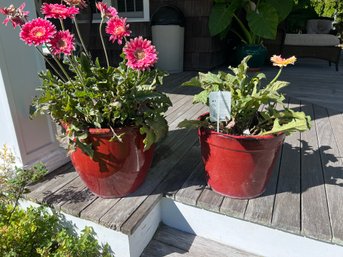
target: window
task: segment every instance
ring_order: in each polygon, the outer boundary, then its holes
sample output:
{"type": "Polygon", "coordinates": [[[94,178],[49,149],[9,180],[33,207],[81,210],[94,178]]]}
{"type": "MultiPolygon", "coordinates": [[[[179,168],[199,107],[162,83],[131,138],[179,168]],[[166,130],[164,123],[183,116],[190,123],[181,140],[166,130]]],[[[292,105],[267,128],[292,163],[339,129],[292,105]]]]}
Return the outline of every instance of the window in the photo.
{"type": "Polygon", "coordinates": [[[148,21],[150,20],[149,5],[149,0],[102,0],[105,2],[110,5],[115,6],[118,11],[120,16],[127,17],[129,22],[133,22],[148,21]]]}

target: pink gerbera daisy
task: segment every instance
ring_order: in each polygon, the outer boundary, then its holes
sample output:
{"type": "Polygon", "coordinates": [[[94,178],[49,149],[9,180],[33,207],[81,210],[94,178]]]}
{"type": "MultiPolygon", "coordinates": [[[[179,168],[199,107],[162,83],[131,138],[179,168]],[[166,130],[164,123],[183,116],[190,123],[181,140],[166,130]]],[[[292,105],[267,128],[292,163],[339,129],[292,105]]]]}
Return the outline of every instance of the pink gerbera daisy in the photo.
{"type": "Polygon", "coordinates": [[[110,6],[109,8],[106,3],[101,2],[97,2],[96,4],[96,8],[100,11],[101,15],[102,18],[107,17],[107,18],[111,18],[117,16],[118,14],[117,10],[114,8],[110,6]]]}
{"type": "Polygon", "coordinates": [[[56,32],[55,26],[49,21],[41,18],[36,18],[31,21],[24,24],[21,29],[20,33],[20,37],[26,44],[30,45],[34,45],[36,46],[45,43],[49,42],[56,32]]]}
{"type": "Polygon", "coordinates": [[[44,3],[41,9],[43,15],[44,13],[45,17],[46,18],[50,18],[61,19],[72,18],[77,14],[79,13],[79,9],[73,6],[69,7],[66,6],[62,4],[50,4],[44,3]]]}
{"type": "Polygon", "coordinates": [[[12,5],[8,6],[10,7],[0,8],[0,13],[7,16],[3,22],[3,24],[7,25],[10,20],[11,22],[13,27],[16,28],[16,26],[22,26],[25,22],[29,13],[29,11],[25,11],[23,10],[25,7],[25,3],[23,3],[20,7],[16,8],[12,5]]]}
{"type": "Polygon", "coordinates": [[[129,25],[127,24],[126,23],[126,18],[121,18],[117,16],[116,17],[112,17],[107,23],[106,31],[110,36],[109,40],[113,42],[114,43],[117,39],[118,43],[118,44],[122,44],[122,39],[127,36],[130,36],[131,32],[129,29],[129,25]]]}
{"type": "Polygon", "coordinates": [[[155,48],[156,47],[151,44],[151,41],[144,39],[140,36],[130,40],[125,46],[123,50],[126,56],[127,62],[128,60],[127,64],[130,68],[138,70],[144,70],[148,69],[154,65],[157,61],[157,53],[155,48]]]}
{"type": "Polygon", "coordinates": [[[60,54],[71,55],[73,51],[74,50],[75,50],[74,40],[74,36],[67,30],[63,31],[61,31],[57,32],[50,42],[53,56],[54,55],[58,55],[60,54]]]}

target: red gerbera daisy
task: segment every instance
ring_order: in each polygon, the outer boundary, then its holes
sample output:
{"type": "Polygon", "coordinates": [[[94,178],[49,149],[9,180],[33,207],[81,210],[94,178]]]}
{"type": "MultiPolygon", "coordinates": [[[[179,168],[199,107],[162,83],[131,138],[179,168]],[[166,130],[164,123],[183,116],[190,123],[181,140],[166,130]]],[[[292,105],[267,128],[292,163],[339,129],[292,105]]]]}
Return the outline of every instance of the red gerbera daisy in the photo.
{"type": "Polygon", "coordinates": [[[50,4],[44,3],[41,9],[43,15],[44,13],[45,17],[46,18],[50,18],[61,19],[72,18],[77,14],[79,13],[79,9],[73,6],[69,7],[66,6],[62,4],[50,4]]]}
{"type": "Polygon", "coordinates": [[[125,46],[123,50],[126,56],[127,62],[128,60],[127,64],[130,68],[138,70],[144,70],[148,69],[154,65],[157,61],[157,53],[155,48],[156,47],[151,44],[151,41],[144,39],[140,36],[130,40],[125,46]]]}
{"type": "Polygon", "coordinates": [[[71,55],[73,51],[74,50],[75,50],[74,40],[74,36],[68,31],[70,30],[64,30],[66,31],[61,31],[57,32],[50,42],[53,56],[54,55],[58,55],[60,54],[71,55]]]}
{"type": "Polygon", "coordinates": [[[107,23],[106,31],[110,36],[109,40],[113,42],[114,43],[117,39],[118,43],[118,44],[122,44],[122,39],[127,36],[130,36],[131,32],[129,29],[129,25],[127,24],[126,23],[126,18],[121,18],[117,16],[116,17],[112,17],[107,23]]]}
{"type": "Polygon", "coordinates": [[[118,14],[117,10],[113,7],[108,7],[106,3],[101,2],[97,2],[96,4],[96,8],[100,11],[101,15],[102,18],[107,17],[107,18],[111,18],[117,16],[118,14]]]}
{"type": "Polygon", "coordinates": [[[35,46],[43,44],[49,42],[56,32],[55,26],[49,21],[41,18],[36,18],[31,21],[24,24],[21,29],[20,33],[20,37],[26,44],[31,45],[35,45],[35,46]]]}
{"type": "Polygon", "coordinates": [[[16,8],[12,5],[8,6],[10,7],[0,8],[0,13],[7,16],[3,22],[3,24],[7,25],[10,20],[11,22],[13,27],[16,28],[16,26],[20,26],[24,24],[27,17],[29,13],[29,11],[25,11],[23,10],[25,7],[25,3],[23,3],[20,7],[16,8]]]}

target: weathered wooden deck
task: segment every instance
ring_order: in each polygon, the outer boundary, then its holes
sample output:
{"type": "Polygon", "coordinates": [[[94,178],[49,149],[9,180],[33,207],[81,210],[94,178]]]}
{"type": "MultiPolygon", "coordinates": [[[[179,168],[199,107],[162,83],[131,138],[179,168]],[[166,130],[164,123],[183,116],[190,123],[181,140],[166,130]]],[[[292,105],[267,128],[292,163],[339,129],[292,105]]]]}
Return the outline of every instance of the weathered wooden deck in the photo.
{"type": "MultiPolygon", "coordinates": [[[[196,90],[192,88],[180,87],[181,82],[193,76],[195,72],[187,72],[171,76],[167,80],[167,86],[162,89],[172,98],[173,106],[167,113],[170,130],[168,137],[158,145],[151,170],[145,182],[134,194],[118,199],[103,199],[93,196],[85,187],[70,164],[66,165],[53,173],[49,174],[45,180],[33,186],[32,191],[26,198],[39,203],[46,203],[69,214],[98,223],[126,234],[132,234],[148,212],[164,196],[182,203],[292,233],[327,242],[343,245],[343,161],[343,118],[342,109],[334,110],[292,98],[289,102],[290,107],[304,111],[312,117],[313,125],[310,131],[302,133],[295,133],[286,138],[281,154],[266,192],[259,198],[248,200],[240,200],[227,198],[213,192],[206,185],[196,132],[177,129],[177,124],[185,118],[195,118],[206,111],[206,107],[199,105],[191,105],[192,97],[196,90]]],[[[311,77],[313,91],[317,86],[330,88],[331,82],[315,84],[311,77]]],[[[341,83],[343,76],[341,72],[333,72],[338,79],[335,85],[341,83]]],[[[303,73],[301,84],[308,77],[303,73]]],[[[333,94],[337,99],[343,95],[333,94]]],[[[266,72],[271,72],[268,67],[266,72]]]]}

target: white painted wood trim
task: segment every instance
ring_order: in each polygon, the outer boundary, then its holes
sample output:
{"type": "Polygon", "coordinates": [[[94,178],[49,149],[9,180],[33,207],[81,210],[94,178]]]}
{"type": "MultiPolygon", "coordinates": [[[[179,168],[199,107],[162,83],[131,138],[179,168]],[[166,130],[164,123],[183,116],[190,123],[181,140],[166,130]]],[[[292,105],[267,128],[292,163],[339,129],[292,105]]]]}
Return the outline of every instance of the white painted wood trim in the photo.
{"type": "MultiPolygon", "coordinates": [[[[22,166],[29,165],[35,162],[44,159],[47,163],[47,167],[56,168],[69,161],[64,150],[60,148],[55,136],[56,132],[55,127],[49,117],[45,116],[38,117],[33,120],[29,119],[29,110],[32,99],[37,93],[35,89],[41,84],[37,73],[45,69],[44,60],[34,48],[26,45],[19,39],[19,28],[13,29],[10,22],[7,27],[1,24],[0,29],[0,120],[1,127],[0,132],[0,148],[3,144],[7,144],[13,151],[17,158],[17,165],[22,166]]],[[[35,18],[35,5],[33,0],[27,0],[25,10],[30,10],[30,18],[35,18]]],[[[13,1],[6,0],[2,1],[2,6],[8,6],[13,1]]]]}
{"type": "Polygon", "coordinates": [[[130,237],[129,239],[130,243],[130,252],[132,257],[139,257],[142,253],[153,237],[159,225],[162,218],[161,217],[161,201],[154,206],[154,207],[130,237]]]}
{"type": "Polygon", "coordinates": [[[335,257],[339,257],[343,256],[343,247],[310,239],[260,225],[197,208],[182,204],[163,197],[161,205],[162,213],[162,222],[171,227],[206,238],[228,245],[232,247],[256,254],[268,257],[321,257],[326,256],[335,257]]]}

